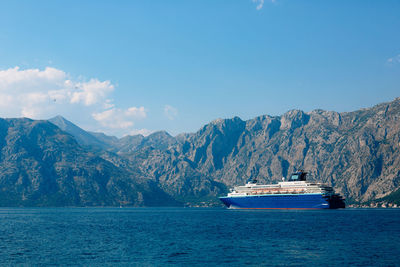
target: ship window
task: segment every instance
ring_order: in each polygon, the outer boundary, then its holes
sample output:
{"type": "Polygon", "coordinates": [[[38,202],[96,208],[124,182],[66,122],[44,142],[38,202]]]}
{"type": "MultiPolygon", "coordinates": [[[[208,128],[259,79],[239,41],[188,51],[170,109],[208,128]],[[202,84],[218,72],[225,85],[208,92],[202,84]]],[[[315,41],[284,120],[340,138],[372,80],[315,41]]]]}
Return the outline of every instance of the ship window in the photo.
{"type": "Polygon", "coordinates": [[[290,178],[289,181],[306,181],[306,174],[308,173],[302,172],[295,172],[297,173],[293,173],[290,178]]]}

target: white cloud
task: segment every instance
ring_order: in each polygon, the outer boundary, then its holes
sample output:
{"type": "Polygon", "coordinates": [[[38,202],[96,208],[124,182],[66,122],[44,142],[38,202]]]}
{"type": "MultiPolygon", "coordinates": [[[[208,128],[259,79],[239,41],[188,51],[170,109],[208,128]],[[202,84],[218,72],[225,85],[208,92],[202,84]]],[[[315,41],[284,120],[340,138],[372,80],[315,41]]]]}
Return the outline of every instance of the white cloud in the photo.
{"type": "Polygon", "coordinates": [[[87,106],[89,106],[97,103],[101,100],[105,98],[108,94],[114,90],[114,86],[108,81],[101,82],[96,79],[92,79],[88,82],[84,83],[79,83],[75,84],[76,91],[72,93],[71,98],[71,103],[82,103],[87,106]]]}
{"type": "Polygon", "coordinates": [[[153,134],[153,131],[146,129],[136,129],[131,131],[126,135],[140,135],[138,134],[145,136],[147,136],[151,134],[152,132],[153,134]]]}
{"type": "Polygon", "coordinates": [[[113,91],[114,87],[109,80],[101,82],[97,79],[90,79],[88,82],[76,81],[71,80],[65,72],[54,68],[48,67],[43,70],[35,69],[20,70],[19,66],[5,70],[0,70],[0,93],[2,97],[8,99],[7,104],[1,102],[0,111],[3,115],[12,116],[27,116],[35,119],[42,118],[51,111],[56,109],[57,105],[64,104],[70,105],[73,104],[82,104],[86,106],[91,106],[105,101],[107,95],[113,91]],[[7,108],[11,106],[11,110],[7,108]]]}
{"type": "Polygon", "coordinates": [[[257,6],[256,7],[257,10],[263,9],[262,8],[264,4],[264,0],[252,0],[253,3],[256,3],[257,6]]]}
{"type": "Polygon", "coordinates": [[[10,104],[14,101],[13,96],[6,94],[0,93],[0,107],[6,108],[10,108],[10,104]]]}
{"type": "Polygon", "coordinates": [[[66,76],[66,73],[60,70],[54,68],[48,67],[43,71],[36,69],[20,70],[19,67],[17,67],[4,70],[0,71],[0,90],[4,90],[11,86],[19,90],[24,90],[24,86],[28,86],[43,85],[47,86],[57,84],[65,80],[66,76]]]}
{"type": "MultiPolygon", "coordinates": [[[[256,8],[257,10],[261,10],[263,8],[264,4],[264,0],[252,0],[252,2],[256,4],[256,8]]],[[[276,0],[271,0],[268,2],[275,3],[276,3],[276,0]]]]}
{"type": "Polygon", "coordinates": [[[169,120],[173,120],[177,117],[178,113],[178,109],[169,105],[165,105],[164,108],[164,114],[169,120]]]}
{"type": "Polygon", "coordinates": [[[143,106],[138,108],[136,107],[131,107],[129,108],[124,112],[127,117],[129,117],[141,119],[146,118],[147,115],[144,107],[143,106]]]}
{"type": "Polygon", "coordinates": [[[93,113],[92,115],[95,120],[99,122],[102,126],[114,129],[125,129],[130,128],[134,126],[134,120],[146,118],[147,115],[144,107],[131,107],[125,110],[117,108],[113,108],[97,113],[93,113]]]}
{"type": "Polygon", "coordinates": [[[387,62],[387,63],[391,64],[395,64],[400,63],[400,54],[397,55],[388,59],[387,62]]]}
{"type": "Polygon", "coordinates": [[[111,99],[106,99],[105,103],[103,104],[103,108],[105,109],[109,109],[115,107],[115,105],[111,99]]]}
{"type": "Polygon", "coordinates": [[[38,69],[21,69],[17,67],[4,70],[0,70],[0,117],[28,117],[34,119],[47,119],[57,115],[61,115],[75,122],[79,125],[84,125],[88,126],[89,130],[97,129],[99,125],[105,126],[105,132],[111,131],[120,136],[128,132],[134,131],[134,121],[140,119],[146,118],[147,115],[144,107],[132,107],[125,110],[116,107],[111,97],[116,87],[108,80],[102,81],[96,78],[86,80],[82,78],[75,79],[65,72],[56,68],[48,67],[42,70],[38,69]]]}

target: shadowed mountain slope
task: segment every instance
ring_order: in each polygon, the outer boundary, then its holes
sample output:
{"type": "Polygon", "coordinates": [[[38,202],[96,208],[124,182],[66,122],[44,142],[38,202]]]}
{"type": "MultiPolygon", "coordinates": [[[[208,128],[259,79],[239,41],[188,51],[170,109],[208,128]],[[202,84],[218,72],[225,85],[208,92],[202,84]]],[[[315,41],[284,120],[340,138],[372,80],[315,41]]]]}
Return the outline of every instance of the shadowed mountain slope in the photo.
{"type": "Polygon", "coordinates": [[[54,125],[46,121],[35,121],[27,119],[0,119],[0,206],[117,206],[122,205],[141,206],[145,205],[150,206],[163,202],[169,205],[177,205],[177,203],[162,191],[151,181],[144,178],[138,173],[134,174],[125,169],[120,168],[96,155],[83,149],[72,136],[62,131],[54,125]]]}

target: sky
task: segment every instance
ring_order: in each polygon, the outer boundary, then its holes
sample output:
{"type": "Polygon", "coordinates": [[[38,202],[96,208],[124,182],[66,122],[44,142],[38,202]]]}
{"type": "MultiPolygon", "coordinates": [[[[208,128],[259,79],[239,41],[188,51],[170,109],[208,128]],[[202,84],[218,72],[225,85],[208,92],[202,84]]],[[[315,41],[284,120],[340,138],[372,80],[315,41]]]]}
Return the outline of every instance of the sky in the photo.
{"type": "Polygon", "coordinates": [[[352,111],[392,100],[400,95],[400,1],[340,0],[323,1],[317,0],[154,0],[107,0],[47,0],[30,1],[4,0],[0,2],[0,118],[27,117],[34,119],[48,119],[59,114],[86,130],[102,132],[120,137],[125,135],[142,134],[165,130],[174,135],[185,132],[195,132],[205,124],[218,118],[230,118],[237,116],[245,120],[266,114],[276,116],[295,108],[308,112],[317,109],[332,110],[340,112],[352,111]]]}

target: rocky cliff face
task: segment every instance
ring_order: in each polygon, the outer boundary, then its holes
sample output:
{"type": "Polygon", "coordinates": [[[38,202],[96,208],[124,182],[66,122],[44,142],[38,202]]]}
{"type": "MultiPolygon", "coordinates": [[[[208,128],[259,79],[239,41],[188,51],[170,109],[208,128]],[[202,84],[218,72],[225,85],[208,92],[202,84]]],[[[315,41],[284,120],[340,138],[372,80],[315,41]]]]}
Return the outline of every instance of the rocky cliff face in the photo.
{"type": "MultiPolygon", "coordinates": [[[[238,118],[214,121],[193,134],[179,136],[177,144],[166,149],[148,153],[143,157],[137,157],[145,150],[139,149],[125,156],[136,164],[144,173],[160,182],[162,188],[168,188],[169,192],[181,196],[188,191],[180,183],[189,182],[198,177],[202,181],[210,181],[210,183],[202,184],[195,183],[193,190],[201,191],[203,195],[216,196],[231,186],[242,184],[249,179],[254,178],[267,183],[280,181],[282,177],[286,177],[298,168],[303,168],[309,172],[311,180],[323,182],[333,186],[351,202],[361,202],[385,196],[399,188],[400,183],[400,98],[392,102],[381,104],[371,108],[348,113],[341,113],[318,110],[306,113],[295,109],[277,117],[261,116],[245,122],[238,118]]],[[[193,195],[197,192],[189,192],[193,195]]]]}
{"type": "Polygon", "coordinates": [[[23,119],[0,120],[0,205],[134,205],[138,206],[195,204],[200,203],[219,203],[216,197],[226,193],[229,187],[242,184],[249,179],[256,178],[261,182],[269,183],[279,181],[298,168],[308,170],[311,180],[323,182],[333,186],[351,202],[362,202],[384,197],[400,189],[400,99],[366,109],[345,113],[317,110],[307,113],[297,110],[290,111],[281,116],[261,116],[245,122],[239,118],[214,120],[195,133],[173,137],[165,132],[158,132],[146,137],[140,135],[117,138],[98,133],[88,133],[61,118],[53,119],[53,123],[23,119]]]}
{"type": "Polygon", "coordinates": [[[160,189],[150,180],[145,178],[139,173],[133,173],[128,170],[118,167],[110,162],[83,149],[72,136],[62,131],[54,125],[46,121],[34,121],[27,119],[0,119],[0,206],[114,206],[125,205],[138,206],[158,204],[163,201],[169,205],[176,205],[177,203],[160,189]]]}

